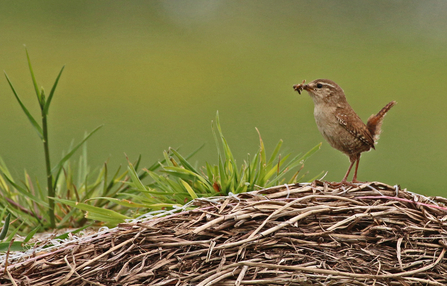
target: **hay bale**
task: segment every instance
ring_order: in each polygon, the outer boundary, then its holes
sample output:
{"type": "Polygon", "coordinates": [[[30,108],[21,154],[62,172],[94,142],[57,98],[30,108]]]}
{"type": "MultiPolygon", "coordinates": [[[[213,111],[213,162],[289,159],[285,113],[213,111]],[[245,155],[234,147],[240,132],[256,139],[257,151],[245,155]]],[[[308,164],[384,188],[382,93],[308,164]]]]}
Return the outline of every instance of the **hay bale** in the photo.
{"type": "Polygon", "coordinates": [[[318,186],[303,185],[283,186],[222,198],[196,200],[197,209],[146,221],[122,224],[111,232],[83,243],[73,243],[51,252],[10,265],[0,279],[2,285],[230,285],[447,285],[447,261],[445,255],[447,248],[447,210],[444,198],[429,198],[374,181],[355,188],[334,189],[322,184],[318,186]]]}

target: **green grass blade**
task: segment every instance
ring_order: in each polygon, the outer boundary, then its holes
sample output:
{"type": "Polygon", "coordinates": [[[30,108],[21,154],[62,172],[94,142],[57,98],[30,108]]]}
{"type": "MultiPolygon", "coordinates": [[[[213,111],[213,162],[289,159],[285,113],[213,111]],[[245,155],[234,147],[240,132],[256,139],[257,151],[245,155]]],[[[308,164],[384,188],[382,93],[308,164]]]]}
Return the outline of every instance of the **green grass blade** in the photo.
{"type": "Polygon", "coordinates": [[[8,251],[23,251],[27,250],[26,248],[21,245],[23,245],[23,241],[14,241],[10,248],[10,242],[6,242],[0,243],[0,251],[1,253],[5,253],[8,251]]]}
{"type": "Polygon", "coordinates": [[[164,161],[166,165],[171,166],[175,166],[173,160],[170,156],[167,151],[163,151],[164,161]]]}
{"type": "MultiPolygon", "coordinates": [[[[89,169],[87,159],[88,159],[87,152],[87,143],[84,143],[81,151],[82,155],[79,158],[78,166],[78,170],[77,174],[76,183],[77,185],[81,185],[84,179],[89,173],[89,169]]],[[[84,137],[87,135],[85,132],[84,137]]]]}
{"type": "Polygon", "coordinates": [[[269,166],[271,166],[274,162],[282,146],[283,142],[283,140],[280,140],[276,146],[267,164],[269,166]]]}
{"type": "Polygon", "coordinates": [[[18,227],[12,230],[12,231],[6,239],[6,241],[11,241],[16,235],[20,228],[21,230],[22,228],[25,224],[24,220],[18,227]]]}
{"type": "Polygon", "coordinates": [[[178,159],[184,168],[193,172],[197,174],[199,174],[199,172],[178,152],[172,148],[170,148],[169,151],[173,153],[178,159]]]}
{"type": "Polygon", "coordinates": [[[40,97],[41,99],[40,106],[42,110],[43,110],[45,103],[45,99],[46,99],[45,95],[45,91],[43,87],[41,87],[40,97]]]}
{"type": "Polygon", "coordinates": [[[120,205],[130,208],[139,208],[146,207],[146,205],[137,203],[124,199],[120,199],[109,197],[95,197],[88,200],[104,200],[120,205]]]}
{"type": "MultiPolygon", "coordinates": [[[[226,189],[226,178],[224,166],[222,158],[220,146],[216,131],[216,123],[212,121],[212,131],[217,151],[218,163],[217,167],[218,171],[214,178],[215,182],[220,182],[220,186],[225,193],[227,192],[226,189]]],[[[216,113],[216,117],[218,117],[218,110],[216,113]]]]}
{"type": "MultiPolygon", "coordinates": [[[[248,169],[249,174],[248,175],[248,181],[250,185],[250,186],[254,186],[255,183],[257,183],[259,176],[259,172],[257,172],[257,168],[259,164],[259,153],[256,153],[254,156],[253,160],[252,160],[248,169]]],[[[263,179],[262,177],[261,179],[263,179]]],[[[261,167],[262,169],[262,166],[261,167]]]]}
{"type": "Polygon", "coordinates": [[[215,172],[214,174],[215,168],[212,166],[207,162],[205,162],[205,167],[207,175],[208,180],[211,180],[214,184],[215,180],[215,172]]]}
{"type": "Polygon", "coordinates": [[[14,181],[11,174],[2,157],[0,157],[0,169],[1,173],[5,175],[8,179],[9,177],[12,182],[14,182],[14,181]]]}
{"type": "Polygon", "coordinates": [[[290,169],[303,164],[309,157],[319,150],[322,144],[321,142],[318,144],[306,153],[298,160],[293,164],[292,163],[289,167],[290,169]]]}
{"type": "Polygon", "coordinates": [[[59,222],[58,224],[60,225],[64,225],[65,224],[69,221],[72,220],[75,213],[79,211],[75,208],[72,208],[59,222]]]}
{"type": "Polygon", "coordinates": [[[135,188],[141,192],[147,191],[147,189],[141,181],[136,171],[131,163],[129,161],[128,170],[128,174],[129,174],[131,178],[131,182],[133,183],[135,188]]]}
{"type": "Polygon", "coordinates": [[[41,127],[34,118],[22,102],[10,80],[8,76],[5,71],[5,76],[8,82],[10,87],[12,90],[14,95],[22,109],[25,114],[32,125],[36,131],[39,137],[43,140],[43,132],[41,127]]]}
{"type": "Polygon", "coordinates": [[[41,226],[38,226],[36,227],[28,234],[23,242],[23,243],[27,243],[30,239],[34,237],[34,236],[41,228],[41,226]]]}
{"type": "Polygon", "coordinates": [[[196,178],[206,185],[206,186],[210,191],[214,188],[212,188],[212,183],[200,174],[194,172],[180,167],[166,167],[165,166],[164,171],[169,173],[177,177],[179,177],[185,179],[189,179],[187,178],[192,177],[196,178]]]}
{"type": "Polygon", "coordinates": [[[267,164],[266,157],[266,153],[264,144],[260,133],[258,129],[256,127],[256,130],[259,136],[260,145],[260,149],[259,154],[260,154],[261,164],[263,165],[267,164]]]}
{"type": "Polygon", "coordinates": [[[158,203],[154,204],[147,204],[146,207],[149,208],[156,210],[158,210],[166,208],[172,208],[176,206],[176,207],[180,207],[183,205],[177,204],[161,203],[158,203]]]}
{"type": "Polygon", "coordinates": [[[105,196],[106,196],[108,189],[107,179],[108,177],[108,171],[107,164],[104,164],[104,166],[101,171],[99,179],[101,178],[102,182],[103,182],[102,195],[105,196]]]}
{"type": "Polygon", "coordinates": [[[0,166],[1,171],[2,173],[5,177],[8,183],[12,185],[15,189],[16,190],[24,196],[24,197],[29,199],[40,205],[45,208],[48,208],[49,206],[47,202],[36,196],[32,194],[29,190],[25,189],[17,184],[13,181],[12,177],[8,177],[8,175],[7,174],[3,172],[3,166],[0,166]]]}
{"type": "Polygon", "coordinates": [[[161,164],[164,164],[165,162],[164,158],[162,161],[155,162],[155,163],[148,168],[146,168],[150,171],[155,171],[161,167],[161,164]]]}
{"type": "Polygon", "coordinates": [[[62,73],[65,67],[66,66],[63,66],[56,79],[55,83],[54,83],[47,100],[46,100],[45,104],[44,109],[43,108],[44,113],[48,115],[48,111],[56,88],[62,73]]]}
{"type": "MultiPolygon", "coordinates": [[[[216,122],[212,121],[211,127],[213,135],[213,136],[217,150],[218,157],[222,156],[221,155],[221,153],[219,141],[217,137],[216,128],[216,122]]],[[[218,110],[216,113],[216,118],[218,118],[219,114],[218,110]]]]}
{"type": "MultiPolygon", "coordinates": [[[[4,216],[7,211],[7,208],[5,207],[4,206],[3,210],[0,215],[0,221],[3,221],[4,216]]],[[[4,199],[2,198],[0,198],[0,199],[4,199]]]]}
{"type": "Polygon", "coordinates": [[[87,219],[95,221],[101,221],[105,223],[106,223],[107,226],[111,227],[124,222],[125,220],[123,219],[115,218],[108,216],[110,215],[105,214],[90,212],[86,212],[85,217],[87,219]]]}
{"type": "Polygon", "coordinates": [[[100,125],[84,137],[84,139],[73,148],[67,155],[62,158],[56,166],[52,169],[51,173],[57,173],[56,178],[56,180],[65,162],[70,159],[75,152],[81,147],[83,143],[87,141],[92,135],[100,129],[103,125],[100,125]]]}
{"type": "Polygon", "coordinates": [[[9,227],[10,219],[11,215],[9,212],[8,215],[6,217],[5,221],[3,225],[2,230],[0,233],[0,241],[1,241],[6,237],[9,227]]]}
{"type": "Polygon", "coordinates": [[[289,170],[294,168],[303,164],[305,160],[306,160],[317,151],[319,150],[322,144],[323,143],[320,143],[314,147],[309,151],[301,157],[299,158],[296,157],[292,159],[286,167],[271,183],[267,184],[267,187],[270,187],[281,182],[279,181],[284,178],[284,176],[288,173],[284,170],[289,170]]]}
{"type": "Polygon", "coordinates": [[[192,199],[197,199],[198,197],[197,195],[188,183],[187,183],[181,179],[180,180],[181,182],[186,189],[189,194],[190,195],[192,199]]]}
{"type": "Polygon", "coordinates": [[[207,144],[205,143],[202,144],[202,145],[192,152],[187,156],[184,158],[187,160],[194,156],[197,153],[207,144]]]}
{"type": "Polygon", "coordinates": [[[42,101],[41,94],[39,91],[38,85],[35,77],[31,63],[31,62],[28,51],[27,50],[25,46],[25,49],[27,57],[28,64],[32,79],[34,87],[37,97],[38,101],[42,107],[42,101]]]}
{"type": "Polygon", "coordinates": [[[101,217],[101,221],[112,223],[118,223],[122,222],[126,219],[130,219],[130,217],[124,215],[109,209],[100,208],[88,204],[76,202],[68,200],[56,198],[51,198],[55,200],[62,203],[79,209],[87,212],[85,216],[86,218],[95,219],[95,220],[99,217],[101,217]]]}
{"type": "Polygon", "coordinates": [[[231,151],[229,145],[226,140],[224,136],[221,128],[220,121],[218,114],[216,116],[216,126],[222,142],[224,150],[224,155],[225,153],[226,160],[232,164],[236,173],[237,173],[237,167],[235,164],[235,160],[231,151]]]}

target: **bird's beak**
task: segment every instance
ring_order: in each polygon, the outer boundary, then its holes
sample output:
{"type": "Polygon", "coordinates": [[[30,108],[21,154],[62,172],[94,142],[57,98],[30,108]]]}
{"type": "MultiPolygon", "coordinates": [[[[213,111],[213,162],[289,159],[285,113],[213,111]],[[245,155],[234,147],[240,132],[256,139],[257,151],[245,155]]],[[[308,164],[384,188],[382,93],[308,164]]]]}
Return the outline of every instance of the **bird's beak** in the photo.
{"type": "Polygon", "coordinates": [[[305,84],[305,80],[302,80],[304,81],[300,84],[297,84],[293,86],[294,90],[298,92],[300,94],[303,89],[307,91],[309,91],[311,89],[308,84],[305,84]]]}

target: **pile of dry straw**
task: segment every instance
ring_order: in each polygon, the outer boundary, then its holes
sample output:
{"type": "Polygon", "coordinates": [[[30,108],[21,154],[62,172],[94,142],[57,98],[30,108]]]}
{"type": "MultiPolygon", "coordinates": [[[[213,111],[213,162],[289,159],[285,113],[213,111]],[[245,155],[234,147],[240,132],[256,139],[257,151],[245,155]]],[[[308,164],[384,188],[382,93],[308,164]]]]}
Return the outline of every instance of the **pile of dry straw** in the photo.
{"type": "Polygon", "coordinates": [[[303,185],[284,186],[233,196],[196,201],[197,209],[146,221],[123,224],[111,231],[93,238],[86,242],[69,244],[49,253],[38,254],[24,261],[15,262],[1,270],[0,285],[244,285],[447,285],[447,261],[445,254],[447,247],[447,198],[428,198],[380,183],[374,182],[354,188],[334,189],[322,184],[317,186],[303,185]]]}

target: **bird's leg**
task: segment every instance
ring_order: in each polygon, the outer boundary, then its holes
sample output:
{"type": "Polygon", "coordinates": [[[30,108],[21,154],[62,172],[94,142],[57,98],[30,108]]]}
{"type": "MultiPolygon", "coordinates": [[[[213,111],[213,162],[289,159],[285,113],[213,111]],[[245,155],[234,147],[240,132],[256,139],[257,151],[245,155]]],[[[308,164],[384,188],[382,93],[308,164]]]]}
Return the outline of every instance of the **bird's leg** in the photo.
{"type": "MultiPolygon", "coordinates": [[[[349,165],[348,171],[347,171],[345,176],[341,182],[339,183],[346,183],[348,180],[349,173],[351,173],[352,166],[354,165],[355,160],[355,158],[353,162],[351,159],[351,165],[349,165]]],[[[357,171],[357,169],[355,170],[357,171]]],[[[357,174],[357,172],[355,173],[357,174]]]]}
{"type": "MultiPolygon", "coordinates": [[[[350,165],[344,177],[341,182],[328,182],[328,184],[332,187],[340,187],[344,185],[351,186],[357,186],[353,184],[354,182],[354,180],[353,179],[353,183],[351,183],[347,181],[347,179],[353,166],[356,161],[358,162],[358,158],[357,156],[353,157],[350,156],[350,165]]],[[[358,164],[357,162],[357,166],[358,168],[358,164]]],[[[357,172],[357,167],[356,170],[357,172]]]]}
{"type": "Polygon", "coordinates": [[[353,166],[356,161],[358,162],[357,158],[355,156],[354,158],[350,158],[351,163],[350,164],[350,165],[344,177],[340,183],[343,185],[344,184],[348,184],[347,179],[353,166]]]}
{"type": "Polygon", "coordinates": [[[359,181],[357,179],[358,165],[359,167],[360,154],[359,154],[356,160],[356,165],[354,174],[353,178],[352,183],[359,183],[359,181]]]}

